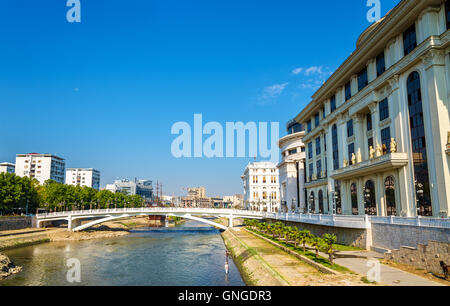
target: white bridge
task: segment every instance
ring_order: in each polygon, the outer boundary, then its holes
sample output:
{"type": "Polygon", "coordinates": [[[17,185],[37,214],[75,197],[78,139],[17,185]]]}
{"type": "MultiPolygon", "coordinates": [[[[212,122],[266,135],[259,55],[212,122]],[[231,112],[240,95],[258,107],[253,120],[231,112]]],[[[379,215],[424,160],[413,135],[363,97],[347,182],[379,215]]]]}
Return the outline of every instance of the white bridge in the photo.
{"type": "Polygon", "coordinates": [[[156,215],[170,217],[179,217],[194,220],[214,226],[227,231],[228,227],[204,218],[207,217],[223,217],[229,219],[228,226],[233,228],[233,218],[263,219],[265,214],[261,212],[243,210],[221,209],[199,208],[163,208],[165,207],[149,208],[144,207],[142,208],[131,208],[109,209],[92,210],[70,211],[58,212],[42,214],[37,214],[37,227],[42,227],[46,222],[66,220],[68,223],[68,229],[72,231],[80,231],[105,222],[131,217],[156,215]],[[82,224],[82,220],[88,220],[95,219],[87,223],[82,224]]]}
{"type": "Polygon", "coordinates": [[[70,211],[41,214],[37,214],[37,226],[41,227],[43,223],[54,221],[65,220],[68,222],[68,229],[75,231],[80,231],[105,222],[125,218],[140,216],[158,215],[163,216],[174,216],[199,221],[225,230],[229,227],[217,223],[207,219],[209,217],[223,217],[229,220],[228,226],[233,227],[233,218],[260,219],[269,219],[288,222],[312,224],[333,227],[360,229],[370,229],[372,224],[385,224],[409,226],[442,228],[450,230],[450,218],[426,218],[418,217],[414,218],[365,216],[331,215],[298,214],[276,213],[242,210],[222,209],[200,208],[167,208],[159,207],[157,208],[129,208],[113,209],[70,211]],[[95,219],[90,222],[82,224],[82,220],[88,220],[95,219]]]}

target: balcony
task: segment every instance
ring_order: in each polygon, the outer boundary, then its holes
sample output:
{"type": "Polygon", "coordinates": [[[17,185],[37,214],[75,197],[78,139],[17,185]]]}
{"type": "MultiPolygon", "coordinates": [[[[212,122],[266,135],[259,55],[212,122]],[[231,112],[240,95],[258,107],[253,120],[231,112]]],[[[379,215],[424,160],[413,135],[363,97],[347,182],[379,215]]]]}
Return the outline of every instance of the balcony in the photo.
{"type": "Polygon", "coordinates": [[[378,173],[395,169],[403,167],[408,164],[408,157],[407,153],[390,153],[385,155],[368,160],[336,170],[332,172],[331,177],[336,180],[343,180],[366,175],[371,174],[378,173]]]}

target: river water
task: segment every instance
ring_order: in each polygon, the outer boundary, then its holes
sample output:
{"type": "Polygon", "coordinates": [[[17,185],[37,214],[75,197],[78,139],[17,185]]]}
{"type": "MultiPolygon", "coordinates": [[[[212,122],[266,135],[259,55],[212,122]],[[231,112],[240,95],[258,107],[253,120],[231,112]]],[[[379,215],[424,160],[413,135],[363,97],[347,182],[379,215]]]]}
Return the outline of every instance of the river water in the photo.
{"type": "Polygon", "coordinates": [[[60,285],[129,286],[133,285],[154,286],[241,286],[245,285],[234,262],[229,259],[229,276],[225,275],[225,253],[226,249],[219,231],[213,228],[203,226],[193,221],[188,221],[179,227],[171,229],[161,229],[141,228],[127,236],[116,238],[76,242],[55,242],[21,248],[4,252],[17,265],[23,267],[23,271],[5,280],[0,281],[0,285],[35,285],[39,286],[60,285]],[[78,259],[81,266],[81,283],[71,283],[67,281],[67,275],[70,269],[67,265],[67,260],[78,259]]]}

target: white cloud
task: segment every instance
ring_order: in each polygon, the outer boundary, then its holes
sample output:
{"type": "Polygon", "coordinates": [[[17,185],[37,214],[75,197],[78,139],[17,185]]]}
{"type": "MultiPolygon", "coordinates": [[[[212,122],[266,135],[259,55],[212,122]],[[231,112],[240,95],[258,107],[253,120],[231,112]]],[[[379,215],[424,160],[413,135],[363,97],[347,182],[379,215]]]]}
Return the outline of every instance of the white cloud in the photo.
{"type": "Polygon", "coordinates": [[[292,73],[292,74],[297,75],[303,72],[303,68],[297,68],[293,70],[292,73]]]}
{"type": "Polygon", "coordinates": [[[265,103],[269,102],[275,99],[281,95],[289,84],[288,82],[285,83],[277,84],[269,86],[264,88],[262,93],[260,97],[259,98],[260,102],[265,103]]]}
{"type": "Polygon", "coordinates": [[[322,75],[323,71],[323,66],[314,66],[307,68],[305,71],[305,75],[307,76],[316,74],[318,75],[322,75]]]}

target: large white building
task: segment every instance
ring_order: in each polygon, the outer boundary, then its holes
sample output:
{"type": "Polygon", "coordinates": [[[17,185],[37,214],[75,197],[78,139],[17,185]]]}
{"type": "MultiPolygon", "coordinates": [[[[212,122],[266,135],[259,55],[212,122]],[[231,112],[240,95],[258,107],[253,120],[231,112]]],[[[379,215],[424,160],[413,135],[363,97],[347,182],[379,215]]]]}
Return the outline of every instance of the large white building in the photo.
{"type": "Polygon", "coordinates": [[[288,135],[279,140],[278,145],[281,151],[282,159],[278,166],[280,183],[281,210],[284,212],[299,212],[303,211],[306,203],[305,196],[305,171],[304,167],[305,161],[305,146],[302,141],[302,139],[305,134],[303,126],[294,121],[292,121],[287,124],[288,135]]]}
{"type": "Polygon", "coordinates": [[[279,177],[279,172],[275,164],[268,162],[255,162],[249,164],[246,168],[242,177],[244,188],[244,205],[246,209],[253,210],[263,211],[280,212],[280,206],[279,177]]]}
{"type": "Polygon", "coordinates": [[[69,185],[79,186],[83,187],[84,186],[99,190],[100,186],[100,171],[90,168],[68,168],[66,172],[66,184],[69,185]]]}
{"type": "Polygon", "coordinates": [[[17,176],[23,177],[27,177],[38,180],[40,184],[44,184],[46,180],[50,180],[50,179],[63,184],[65,183],[65,160],[55,155],[47,154],[29,153],[31,154],[20,154],[16,155],[16,163],[15,172],[17,176]]]}
{"type": "Polygon", "coordinates": [[[307,132],[303,140],[307,147],[306,162],[308,202],[308,211],[315,212],[362,215],[397,216],[411,217],[418,216],[450,217],[450,152],[447,148],[450,128],[450,23],[449,0],[403,0],[379,21],[362,33],[358,40],[356,49],[313,96],[311,101],[297,117],[296,121],[306,126],[307,132]]]}
{"type": "Polygon", "coordinates": [[[15,173],[15,165],[11,163],[3,162],[4,163],[0,163],[0,173],[15,173]]]}

